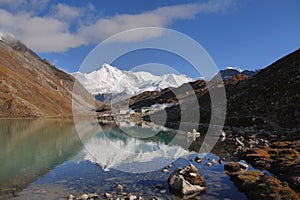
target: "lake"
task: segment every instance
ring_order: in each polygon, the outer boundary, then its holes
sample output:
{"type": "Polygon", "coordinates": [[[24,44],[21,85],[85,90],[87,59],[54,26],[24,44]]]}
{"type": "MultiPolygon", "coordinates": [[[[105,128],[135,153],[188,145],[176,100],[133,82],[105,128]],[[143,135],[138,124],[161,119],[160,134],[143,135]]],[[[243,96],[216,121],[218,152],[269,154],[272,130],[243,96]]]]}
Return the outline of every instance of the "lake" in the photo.
{"type": "Polygon", "coordinates": [[[212,159],[219,160],[219,157],[227,156],[226,147],[222,147],[222,141],[218,142],[212,153],[200,154],[183,145],[193,143],[193,150],[198,143],[184,134],[177,136],[177,143],[171,142],[176,133],[172,130],[147,124],[140,126],[132,124],[126,124],[119,127],[108,124],[100,124],[96,121],[81,120],[75,127],[73,120],[32,120],[2,119],[0,123],[0,199],[65,199],[70,194],[77,196],[87,193],[96,193],[103,197],[104,192],[115,193],[119,192],[113,188],[118,184],[122,184],[125,192],[131,192],[144,198],[158,197],[162,199],[180,199],[183,198],[169,191],[167,180],[171,172],[177,168],[192,163],[198,168],[207,185],[206,191],[198,196],[202,199],[247,199],[244,194],[238,191],[224,171],[224,163],[207,166],[207,162],[212,159]],[[203,163],[196,163],[193,159],[197,156],[203,157],[203,163]],[[167,173],[162,172],[163,168],[172,163],[172,166],[167,173]],[[154,188],[158,184],[164,185],[163,189],[154,188]]]}

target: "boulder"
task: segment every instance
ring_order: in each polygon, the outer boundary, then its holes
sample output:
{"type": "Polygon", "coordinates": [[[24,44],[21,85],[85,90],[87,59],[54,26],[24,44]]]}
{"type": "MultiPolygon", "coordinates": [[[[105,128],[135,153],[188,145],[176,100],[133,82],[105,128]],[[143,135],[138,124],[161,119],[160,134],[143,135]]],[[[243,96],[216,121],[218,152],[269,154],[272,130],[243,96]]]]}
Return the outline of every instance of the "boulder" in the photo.
{"type": "Polygon", "coordinates": [[[192,164],[186,166],[182,169],[178,169],[171,173],[171,174],[168,179],[168,182],[170,189],[178,192],[184,195],[192,194],[201,192],[205,190],[206,189],[206,185],[203,178],[201,177],[197,168],[192,164]]]}

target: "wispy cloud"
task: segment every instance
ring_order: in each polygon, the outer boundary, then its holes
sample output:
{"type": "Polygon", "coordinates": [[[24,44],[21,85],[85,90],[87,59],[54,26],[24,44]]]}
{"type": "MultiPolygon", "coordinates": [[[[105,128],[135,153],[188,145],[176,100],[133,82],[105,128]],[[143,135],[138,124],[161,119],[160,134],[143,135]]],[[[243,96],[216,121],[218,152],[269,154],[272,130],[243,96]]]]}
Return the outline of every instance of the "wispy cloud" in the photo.
{"type": "Polygon", "coordinates": [[[67,21],[76,19],[80,17],[84,14],[83,11],[83,9],[81,8],[76,7],[67,5],[65,4],[60,3],[53,6],[52,7],[50,12],[52,17],[55,18],[63,20],[67,20],[67,21]]]}
{"type": "Polygon", "coordinates": [[[34,17],[28,14],[20,14],[14,15],[4,10],[0,10],[0,30],[9,32],[13,34],[17,38],[21,40],[31,48],[39,52],[62,52],[68,50],[66,49],[77,47],[84,44],[84,41],[79,37],[71,33],[70,33],[68,24],[56,19],[47,17],[34,17]]]}
{"type": "Polygon", "coordinates": [[[0,7],[5,7],[7,10],[12,12],[15,13],[16,11],[21,12],[25,12],[35,14],[37,14],[43,11],[46,9],[50,0],[10,0],[0,0],[0,7]]]}
{"type": "MultiPolygon", "coordinates": [[[[83,45],[96,44],[110,36],[119,32],[134,28],[154,26],[157,27],[166,27],[178,20],[184,20],[191,19],[202,13],[213,13],[220,12],[229,8],[232,4],[231,0],[215,1],[208,1],[204,3],[184,4],[162,7],[150,11],[146,11],[138,14],[123,14],[110,17],[95,18],[92,23],[88,20],[90,11],[94,7],[90,4],[84,8],[75,7],[65,4],[58,4],[52,5],[46,14],[41,15],[36,12],[26,11],[30,8],[22,7],[25,1],[16,0],[14,5],[7,0],[0,0],[0,5],[6,5],[7,9],[0,9],[0,31],[10,32],[23,41],[31,48],[39,52],[62,52],[66,51],[70,48],[74,48],[83,45]]],[[[158,37],[162,32],[145,33],[139,32],[139,34],[125,38],[121,38],[122,41],[131,41],[142,40],[154,37],[158,37]]],[[[36,1],[38,0],[26,0],[33,10],[36,7],[45,8],[49,0],[36,1]]]]}

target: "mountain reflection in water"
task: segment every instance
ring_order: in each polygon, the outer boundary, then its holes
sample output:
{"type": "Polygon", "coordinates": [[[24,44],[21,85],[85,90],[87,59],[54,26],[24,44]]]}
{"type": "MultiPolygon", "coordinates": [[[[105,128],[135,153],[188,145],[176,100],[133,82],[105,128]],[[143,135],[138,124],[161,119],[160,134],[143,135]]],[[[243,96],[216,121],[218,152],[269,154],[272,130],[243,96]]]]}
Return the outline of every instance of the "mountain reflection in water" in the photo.
{"type": "MultiPolygon", "coordinates": [[[[147,199],[154,195],[163,198],[178,198],[168,191],[167,181],[169,173],[162,173],[161,169],[171,162],[173,166],[170,171],[187,164],[198,154],[192,153],[179,144],[191,143],[193,139],[177,133],[177,144],[172,142],[176,133],[168,129],[149,126],[132,126],[119,129],[111,126],[102,126],[96,121],[88,121],[82,120],[75,126],[73,120],[21,120],[11,119],[9,120],[0,120],[0,199],[55,199],[64,198],[70,193],[77,195],[96,192],[100,194],[112,191],[116,183],[122,183],[126,191],[138,193],[147,199]],[[164,185],[166,192],[162,193],[152,188],[158,183],[164,185]]],[[[199,165],[200,169],[208,183],[208,190],[203,197],[207,199],[222,198],[233,196],[245,200],[244,194],[238,192],[231,182],[228,176],[223,172],[223,165],[207,168],[205,162],[199,165]]],[[[199,143],[193,142],[193,149],[199,149],[199,143]]],[[[214,154],[209,155],[217,159],[214,154]]]]}

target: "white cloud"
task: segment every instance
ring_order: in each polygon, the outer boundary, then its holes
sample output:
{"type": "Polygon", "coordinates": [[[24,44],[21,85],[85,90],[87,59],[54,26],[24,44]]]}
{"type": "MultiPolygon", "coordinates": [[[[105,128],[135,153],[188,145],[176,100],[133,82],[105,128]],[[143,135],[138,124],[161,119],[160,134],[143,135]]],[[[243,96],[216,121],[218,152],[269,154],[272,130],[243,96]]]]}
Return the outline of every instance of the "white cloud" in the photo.
{"type": "Polygon", "coordinates": [[[53,18],[61,19],[62,20],[66,20],[68,21],[73,20],[79,17],[83,14],[83,10],[80,8],[71,6],[64,4],[61,3],[54,5],[51,10],[52,14],[50,15],[54,17],[53,18]]]}
{"type": "MultiPolygon", "coordinates": [[[[96,44],[110,36],[119,32],[134,28],[147,27],[164,27],[168,26],[177,20],[184,20],[194,18],[200,13],[213,13],[220,12],[227,9],[231,4],[230,0],[219,1],[213,0],[205,3],[191,4],[183,4],[158,8],[151,11],[147,11],[137,14],[121,14],[106,18],[93,19],[93,22],[90,21],[90,11],[95,8],[90,4],[84,8],[73,7],[65,4],[57,4],[52,6],[48,14],[40,16],[33,12],[25,12],[21,9],[19,12],[0,9],[0,30],[12,33],[35,51],[42,52],[64,52],[70,48],[74,48],[83,45],[96,44]]],[[[137,41],[160,36],[163,32],[144,32],[140,31],[135,35],[130,35],[125,38],[120,38],[121,41],[137,41]]],[[[26,3],[30,3],[32,7],[46,8],[49,0],[44,0],[40,1],[36,0],[16,0],[15,7],[20,7],[26,3]]],[[[5,0],[0,0],[0,5],[12,5],[11,1],[5,0]]]]}
{"type": "MultiPolygon", "coordinates": [[[[87,38],[89,43],[93,43],[98,42],[114,34],[130,29],[142,27],[164,27],[170,24],[174,21],[178,19],[188,19],[193,17],[197,14],[198,10],[198,5],[193,4],[191,5],[181,5],[164,7],[160,8],[150,11],[139,14],[133,15],[125,14],[121,15],[117,15],[113,17],[106,19],[100,19],[95,23],[89,26],[86,26],[81,29],[79,33],[82,37],[87,38]]],[[[160,33],[156,32],[149,33],[140,31],[138,35],[128,35],[128,38],[122,38],[122,40],[127,41],[133,41],[145,39],[160,36],[160,33]]]]}
{"type": "Polygon", "coordinates": [[[0,9],[0,29],[3,33],[5,31],[11,33],[24,42],[31,48],[39,52],[61,52],[65,51],[70,48],[77,47],[85,43],[81,39],[68,31],[69,25],[63,22],[56,19],[45,17],[33,17],[28,14],[23,14],[13,15],[6,11],[0,9]]]}

